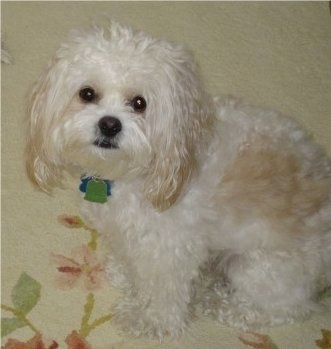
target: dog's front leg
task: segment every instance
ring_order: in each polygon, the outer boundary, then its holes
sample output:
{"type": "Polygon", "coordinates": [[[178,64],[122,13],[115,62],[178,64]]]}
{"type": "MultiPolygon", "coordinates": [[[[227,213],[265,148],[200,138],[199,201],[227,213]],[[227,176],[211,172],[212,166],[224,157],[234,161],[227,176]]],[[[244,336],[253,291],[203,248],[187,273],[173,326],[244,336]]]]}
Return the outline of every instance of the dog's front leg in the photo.
{"type": "Polygon", "coordinates": [[[190,307],[191,297],[193,289],[192,282],[198,275],[199,262],[195,255],[185,247],[176,246],[175,250],[166,247],[154,246],[154,249],[150,246],[136,255],[133,261],[135,265],[135,274],[133,282],[133,287],[125,296],[121,303],[116,306],[114,319],[121,327],[137,336],[144,335],[151,337],[162,338],[167,335],[177,339],[184,331],[190,316],[190,307]]]}

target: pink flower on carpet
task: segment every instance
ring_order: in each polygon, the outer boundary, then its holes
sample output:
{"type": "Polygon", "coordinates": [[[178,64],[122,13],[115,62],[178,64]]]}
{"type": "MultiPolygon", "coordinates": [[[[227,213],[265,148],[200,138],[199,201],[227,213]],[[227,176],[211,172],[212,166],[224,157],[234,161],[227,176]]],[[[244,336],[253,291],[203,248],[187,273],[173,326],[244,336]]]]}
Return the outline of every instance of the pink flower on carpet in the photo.
{"type": "Polygon", "coordinates": [[[331,348],[331,331],[326,329],[321,329],[322,335],[322,339],[318,340],[315,341],[316,344],[318,348],[324,349],[328,349],[331,348]]]}
{"type": "Polygon", "coordinates": [[[253,348],[260,349],[278,349],[278,348],[271,340],[269,336],[257,333],[252,332],[248,332],[244,335],[249,335],[253,337],[255,339],[248,339],[241,336],[239,336],[239,340],[244,344],[253,348]]]}
{"type": "Polygon", "coordinates": [[[73,331],[70,335],[68,335],[65,341],[68,346],[69,349],[90,349],[92,348],[90,344],[87,342],[85,338],[80,335],[79,334],[77,331],[73,331]]]}
{"type": "Polygon", "coordinates": [[[48,345],[47,345],[43,342],[42,337],[40,334],[36,334],[34,337],[26,342],[23,342],[13,339],[10,338],[5,345],[0,348],[5,349],[54,349],[58,348],[58,343],[54,341],[53,341],[48,345]]]}
{"type": "Polygon", "coordinates": [[[76,216],[67,215],[63,214],[63,215],[58,216],[58,222],[68,228],[85,228],[85,224],[84,223],[81,219],[80,217],[76,216]]]}
{"type": "Polygon", "coordinates": [[[97,258],[96,254],[92,249],[85,245],[84,245],[72,251],[73,258],[69,258],[62,255],[52,255],[52,260],[57,266],[58,275],[57,280],[57,285],[63,289],[70,289],[79,285],[85,289],[90,290],[95,290],[101,288],[106,279],[103,264],[97,258]]]}

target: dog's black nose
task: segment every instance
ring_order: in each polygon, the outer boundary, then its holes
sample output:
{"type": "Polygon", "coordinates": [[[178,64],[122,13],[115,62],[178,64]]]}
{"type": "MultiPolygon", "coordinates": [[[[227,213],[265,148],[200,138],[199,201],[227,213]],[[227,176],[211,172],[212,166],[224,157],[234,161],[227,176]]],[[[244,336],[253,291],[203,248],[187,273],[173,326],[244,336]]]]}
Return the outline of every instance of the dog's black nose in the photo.
{"type": "Polygon", "coordinates": [[[98,125],[102,135],[110,138],[116,136],[122,129],[122,125],[120,121],[120,120],[115,117],[111,116],[104,116],[99,120],[98,125]]]}

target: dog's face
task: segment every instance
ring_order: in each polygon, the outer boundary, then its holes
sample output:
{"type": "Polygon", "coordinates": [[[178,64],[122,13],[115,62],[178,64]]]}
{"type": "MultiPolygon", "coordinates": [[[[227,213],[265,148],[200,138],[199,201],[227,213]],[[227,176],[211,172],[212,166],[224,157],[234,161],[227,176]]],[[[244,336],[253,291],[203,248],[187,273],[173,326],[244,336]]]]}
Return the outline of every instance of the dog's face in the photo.
{"type": "Polygon", "coordinates": [[[39,78],[32,92],[30,111],[30,131],[27,149],[27,167],[29,176],[36,185],[47,191],[61,182],[63,170],[101,176],[113,180],[123,177],[140,176],[145,179],[145,196],[159,209],[165,209],[175,202],[195,165],[197,147],[205,130],[210,126],[212,104],[202,88],[190,55],[180,47],[167,42],[153,39],[142,33],[135,34],[128,28],[113,24],[108,34],[97,28],[87,34],[73,33],[70,39],[60,47],[45,73],[39,78]]]}

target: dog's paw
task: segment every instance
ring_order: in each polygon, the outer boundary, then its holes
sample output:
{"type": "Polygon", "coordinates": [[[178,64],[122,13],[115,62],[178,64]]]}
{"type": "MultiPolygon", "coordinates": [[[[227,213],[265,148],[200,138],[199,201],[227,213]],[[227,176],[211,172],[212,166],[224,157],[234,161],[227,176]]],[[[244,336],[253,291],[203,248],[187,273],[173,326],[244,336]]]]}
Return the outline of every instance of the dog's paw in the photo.
{"type": "Polygon", "coordinates": [[[220,323],[243,330],[254,330],[260,327],[265,321],[261,312],[256,309],[252,303],[242,298],[238,297],[237,293],[233,290],[232,290],[230,285],[225,283],[216,283],[204,294],[202,305],[204,314],[209,315],[218,320],[220,323]]]}
{"type": "Polygon", "coordinates": [[[164,309],[164,313],[161,311],[158,312],[150,307],[127,302],[124,301],[118,304],[114,309],[114,315],[113,320],[114,324],[122,330],[136,337],[146,336],[147,338],[162,340],[166,337],[168,337],[176,339],[182,336],[186,328],[186,322],[180,320],[180,316],[170,316],[167,313],[167,309],[164,309]]]}
{"type": "Polygon", "coordinates": [[[279,325],[287,323],[293,323],[293,318],[290,313],[290,309],[286,310],[283,314],[281,312],[277,313],[268,313],[260,308],[243,294],[240,294],[228,287],[224,287],[224,285],[215,285],[215,287],[206,294],[202,302],[205,315],[210,315],[221,323],[225,325],[246,331],[251,330],[259,330],[261,327],[279,325]]]}

